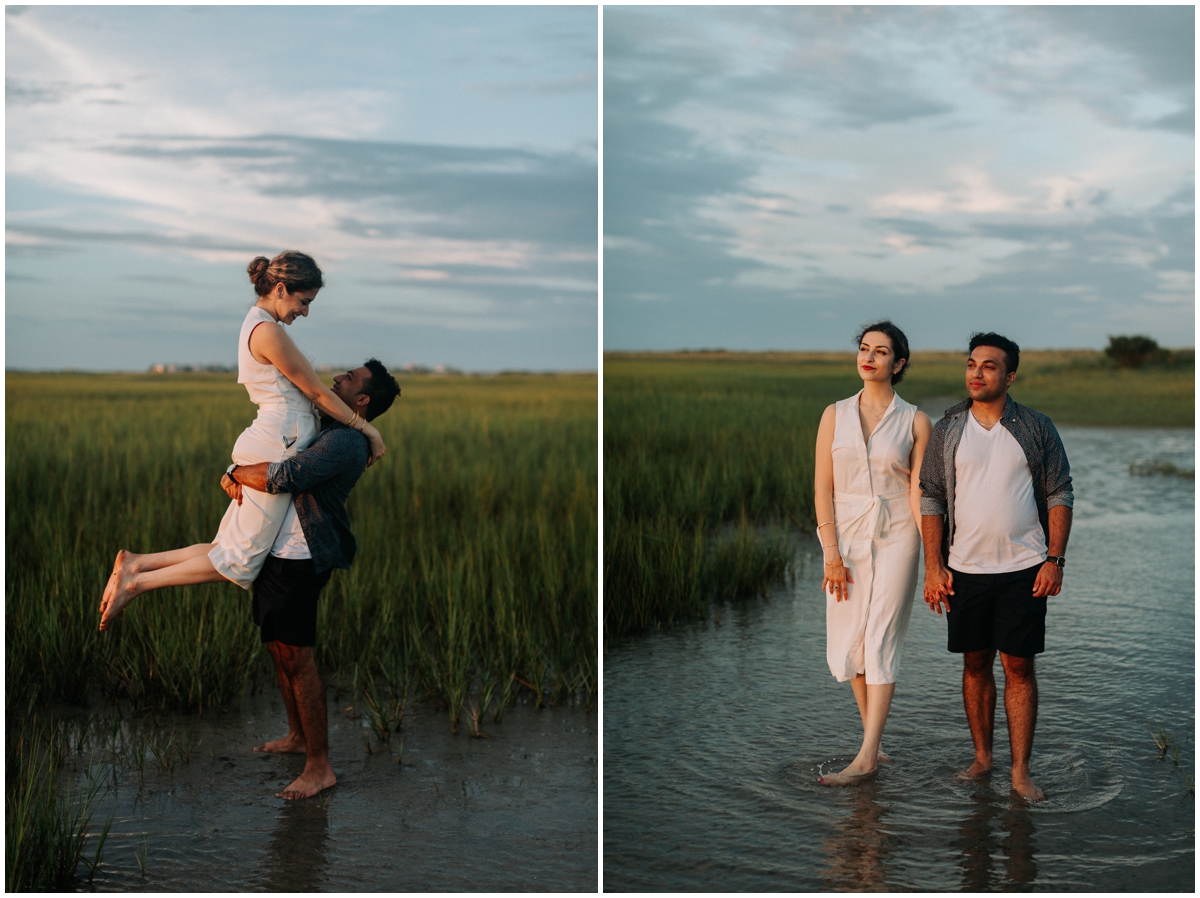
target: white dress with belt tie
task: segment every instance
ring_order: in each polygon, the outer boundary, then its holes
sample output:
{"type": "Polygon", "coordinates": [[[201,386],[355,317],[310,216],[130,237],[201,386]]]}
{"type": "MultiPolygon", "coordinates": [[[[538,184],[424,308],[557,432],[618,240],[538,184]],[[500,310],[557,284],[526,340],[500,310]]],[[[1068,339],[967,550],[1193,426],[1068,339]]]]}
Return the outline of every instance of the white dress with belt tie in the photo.
{"type": "Polygon", "coordinates": [[[909,505],[910,459],[913,446],[913,423],[917,407],[895,396],[865,444],[859,414],[860,393],[836,403],[835,431],[832,446],[835,525],[840,552],[854,582],[848,585],[848,598],[839,602],[827,591],[827,660],[834,677],[841,682],[863,674],[870,685],[896,682],[902,645],[909,623],[914,596],[921,539],[909,505]]]}
{"type": "MultiPolygon", "coordinates": [[[[282,327],[269,312],[256,305],[250,308],[240,330],[238,352],[238,382],[244,384],[251,400],[259,407],[257,417],[239,436],[232,451],[232,460],[240,465],[279,462],[305,449],[319,433],[319,419],[312,402],[273,365],[258,362],[250,351],[248,338],[257,326],[282,327]]],[[[242,504],[232,500],[222,519],[209,556],[216,571],[249,591],[262,568],[293,498],[289,493],[274,495],[244,487],[242,504]]],[[[298,342],[296,347],[313,362],[298,342]]]]}

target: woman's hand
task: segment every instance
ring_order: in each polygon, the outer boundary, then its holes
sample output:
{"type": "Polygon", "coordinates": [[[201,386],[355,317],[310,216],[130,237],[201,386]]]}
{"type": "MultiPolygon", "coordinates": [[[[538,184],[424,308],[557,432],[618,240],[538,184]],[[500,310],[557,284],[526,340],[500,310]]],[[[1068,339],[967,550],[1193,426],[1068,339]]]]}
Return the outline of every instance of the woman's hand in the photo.
{"type": "Polygon", "coordinates": [[[229,497],[237,502],[239,506],[242,504],[242,485],[231,479],[228,474],[222,475],[221,484],[222,487],[229,497]]]}
{"type": "Polygon", "coordinates": [[[367,465],[368,468],[376,461],[385,454],[386,449],[379,431],[371,424],[365,421],[361,430],[362,434],[367,437],[370,444],[367,465]]]}
{"type": "Polygon", "coordinates": [[[831,592],[838,602],[848,598],[848,590],[847,585],[854,582],[843,561],[840,557],[837,561],[831,563],[827,562],[824,567],[824,575],[822,583],[822,591],[831,592]]]}

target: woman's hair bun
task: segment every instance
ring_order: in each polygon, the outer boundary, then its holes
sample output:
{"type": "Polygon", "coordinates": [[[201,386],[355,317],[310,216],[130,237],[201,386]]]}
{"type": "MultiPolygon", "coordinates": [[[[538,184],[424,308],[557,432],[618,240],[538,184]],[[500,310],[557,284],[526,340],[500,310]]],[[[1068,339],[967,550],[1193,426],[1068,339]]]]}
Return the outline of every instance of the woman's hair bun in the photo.
{"type": "Polygon", "coordinates": [[[257,256],[252,260],[247,269],[251,283],[257,287],[266,276],[270,265],[270,260],[264,256],[257,256]]]}
{"type": "Polygon", "coordinates": [[[263,256],[254,257],[247,270],[257,295],[266,296],[278,283],[283,283],[289,293],[320,289],[324,284],[322,273],[313,259],[304,253],[293,251],[284,251],[271,260],[263,256]]]}

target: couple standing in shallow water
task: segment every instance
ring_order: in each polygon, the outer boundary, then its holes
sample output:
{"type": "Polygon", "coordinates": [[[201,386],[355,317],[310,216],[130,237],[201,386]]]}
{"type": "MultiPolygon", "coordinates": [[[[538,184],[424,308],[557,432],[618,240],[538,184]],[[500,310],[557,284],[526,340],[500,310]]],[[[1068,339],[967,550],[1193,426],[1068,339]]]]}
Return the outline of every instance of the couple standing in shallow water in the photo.
{"type": "Polygon", "coordinates": [[[142,594],[165,587],[229,581],[254,592],[250,612],[273,659],[288,718],[288,735],[256,746],[254,751],[305,754],[305,771],[276,797],[304,799],[337,784],[329,759],[324,688],[314,664],[318,597],[335,568],[348,568],[357,550],[344,502],[363,471],[386,451],[372,420],[389,409],[401,388],[377,359],[335,377],[332,390],[319,381],[311,360],[282,328],[306,316],[324,281],[314,259],[300,252],[283,252],[271,260],[256,256],[247,269],[257,297],[242,323],[238,346],[238,378],[259,410],[256,417],[234,443],[232,461],[219,482],[231,499],[213,542],[143,556],[120,550],[100,604],[100,630],[108,630],[129,603],[142,594]]]}
{"type": "Polygon", "coordinates": [[[923,543],[925,554],[924,599],[932,611],[946,611],[949,651],[964,655],[963,700],[975,750],[973,763],[955,776],[962,781],[980,780],[991,773],[995,700],[994,659],[998,650],[1006,678],[1004,697],[1012,757],[1012,788],[1030,802],[1046,797],[1033,781],[1029,764],[1039,702],[1033,657],[1043,651],[1047,597],[1060,594],[1073,502],[1069,465],[1059,435],[1048,417],[1014,402],[1008,395],[1019,365],[1019,346],[997,333],[972,335],[966,371],[967,400],[949,408],[937,424],[893,392],[908,367],[909,347],[904,333],[888,320],[865,326],[859,334],[857,364],[863,390],[826,408],[818,430],[815,465],[815,507],[823,553],[827,616],[827,661],[836,680],[850,680],[863,724],[863,741],[857,757],[842,771],[819,778],[822,785],[852,785],[875,774],[878,763],[891,761],[880,744],[894,692],[916,584],[918,555],[923,543]]]}

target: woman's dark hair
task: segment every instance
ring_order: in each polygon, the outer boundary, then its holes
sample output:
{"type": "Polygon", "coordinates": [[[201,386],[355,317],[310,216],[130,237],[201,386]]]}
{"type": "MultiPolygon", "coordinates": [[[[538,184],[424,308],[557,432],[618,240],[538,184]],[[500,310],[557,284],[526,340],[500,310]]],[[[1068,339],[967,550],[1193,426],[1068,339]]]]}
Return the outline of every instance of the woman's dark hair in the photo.
{"type": "Polygon", "coordinates": [[[278,284],[282,282],[289,293],[319,289],[324,286],[321,270],[310,256],[296,251],[284,251],[269,261],[265,256],[258,256],[250,263],[247,270],[257,296],[266,296],[278,284]]]}
{"type": "Polygon", "coordinates": [[[1006,373],[1016,371],[1019,364],[1020,350],[1018,344],[1007,338],[993,332],[975,332],[970,338],[968,354],[980,345],[1001,349],[1005,355],[1006,373]]]}
{"type": "Polygon", "coordinates": [[[890,340],[895,360],[904,360],[904,365],[898,373],[892,375],[891,384],[894,385],[901,381],[909,366],[909,345],[906,337],[902,331],[889,320],[884,320],[863,326],[860,330],[856,339],[856,344],[860,345],[866,333],[874,331],[884,333],[890,340]]]}

